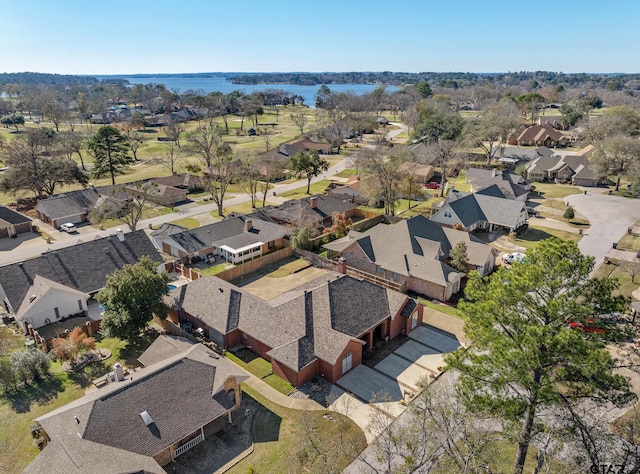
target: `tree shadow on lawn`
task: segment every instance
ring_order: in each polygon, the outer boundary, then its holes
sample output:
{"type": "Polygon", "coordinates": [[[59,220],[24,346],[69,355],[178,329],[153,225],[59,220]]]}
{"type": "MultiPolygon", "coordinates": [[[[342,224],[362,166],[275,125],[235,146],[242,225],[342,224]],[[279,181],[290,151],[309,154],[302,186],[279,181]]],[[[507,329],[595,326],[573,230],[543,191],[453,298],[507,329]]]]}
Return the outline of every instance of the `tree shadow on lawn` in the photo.
{"type": "Polygon", "coordinates": [[[267,408],[261,405],[260,404],[254,416],[252,427],[253,439],[254,443],[261,443],[265,442],[278,441],[282,420],[282,418],[267,408]]]}
{"type": "Polygon", "coordinates": [[[79,371],[69,373],[69,378],[82,387],[85,388],[92,385],[93,381],[105,375],[112,370],[104,361],[97,361],[89,364],[79,371]]]}
{"type": "Polygon", "coordinates": [[[5,397],[10,403],[13,410],[17,413],[26,413],[30,411],[32,404],[42,405],[47,403],[56,398],[59,393],[65,391],[65,385],[57,375],[52,375],[38,383],[26,386],[8,393],[5,397]]]}

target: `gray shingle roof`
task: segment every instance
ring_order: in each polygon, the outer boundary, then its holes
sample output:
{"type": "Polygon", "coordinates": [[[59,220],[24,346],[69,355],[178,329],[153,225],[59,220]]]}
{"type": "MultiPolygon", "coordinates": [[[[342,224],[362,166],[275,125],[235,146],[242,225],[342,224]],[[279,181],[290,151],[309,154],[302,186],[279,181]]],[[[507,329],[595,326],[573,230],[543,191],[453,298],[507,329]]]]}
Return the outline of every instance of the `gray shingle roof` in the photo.
{"type": "MultiPolygon", "coordinates": [[[[371,261],[385,269],[406,276],[411,276],[443,285],[447,284],[451,276],[457,272],[439,260],[448,258],[451,248],[461,241],[466,244],[469,261],[472,265],[483,266],[492,251],[491,248],[465,232],[443,227],[423,216],[416,216],[410,219],[401,221],[394,225],[378,224],[363,234],[356,234],[348,241],[343,239],[337,247],[343,250],[352,245],[358,245],[371,261]]],[[[325,246],[335,250],[332,243],[325,246]]]]}
{"type": "Polygon", "coordinates": [[[0,220],[6,221],[10,224],[14,225],[23,223],[27,222],[31,222],[30,218],[16,211],[5,206],[0,206],[0,220]]]}
{"type": "Polygon", "coordinates": [[[348,276],[333,279],[325,277],[314,282],[315,287],[308,289],[309,284],[268,302],[248,293],[216,277],[204,277],[171,291],[167,302],[175,309],[181,309],[224,335],[237,328],[271,348],[269,355],[290,368],[298,370],[317,358],[333,364],[349,342],[374,325],[390,316],[395,317],[409,297],[348,276]],[[361,333],[354,334],[362,328],[361,333]]]}
{"type": "Polygon", "coordinates": [[[44,253],[39,257],[0,267],[0,285],[14,311],[17,311],[37,275],[71,288],[91,294],[103,288],[105,284],[107,275],[127,264],[133,264],[146,255],[159,264],[163,261],[143,229],[125,235],[123,242],[115,235],[44,253]]]}
{"type": "Polygon", "coordinates": [[[238,384],[248,377],[242,370],[224,358],[212,358],[213,352],[199,343],[182,353],[143,369],[121,382],[110,384],[37,419],[52,440],[52,449],[44,449],[25,472],[46,472],[101,473],[146,471],[151,472],[164,472],[151,457],[223,414],[234,404],[233,398],[224,391],[224,382],[230,377],[235,377],[238,384]],[[154,422],[148,428],[138,414],[147,410],[154,422]],[[50,466],[44,471],[40,469],[44,466],[50,466]]]}
{"type": "Polygon", "coordinates": [[[475,193],[460,198],[448,204],[458,217],[464,226],[468,227],[478,222],[483,221],[511,228],[517,227],[518,220],[524,208],[525,204],[520,201],[506,199],[475,193]]]}
{"type": "Polygon", "coordinates": [[[261,242],[265,243],[285,237],[288,233],[286,229],[277,224],[256,219],[250,219],[246,216],[238,216],[230,218],[205,226],[170,235],[170,239],[182,247],[186,252],[191,253],[210,247],[214,246],[218,247],[222,245],[231,243],[236,239],[241,239],[244,244],[248,244],[261,242]],[[244,231],[245,221],[251,221],[252,228],[248,231],[244,231]]]}
{"type": "Polygon", "coordinates": [[[334,212],[346,213],[356,208],[356,204],[328,196],[315,196],[316,200],[316,208],[312,208],[310,202],[312,198],[307,198],[296,200],[287,201],[278,206],[272,206],[263,208],[260,210],[274,220],[296,226],[320,225],[324,219],[332,216],[334,212]]]}
{"type": "Polygon", "coordinates": [[[54,195],[44,200],[39,201],[36,207],[36,210],[52,219],[59,219],[67,217],[86,213],[94,206],[100,196],[99,191],[95,188],[83,189],[54,195]]]}
{"type": "Polygon", "coordinates": [[[192,342],[185,338],[163,334],[156,338],[156,339],[138,359],[139,362],[144,366],[148,366],[162,361],[170,357],[187,350],[193,346],[192,342]]]}

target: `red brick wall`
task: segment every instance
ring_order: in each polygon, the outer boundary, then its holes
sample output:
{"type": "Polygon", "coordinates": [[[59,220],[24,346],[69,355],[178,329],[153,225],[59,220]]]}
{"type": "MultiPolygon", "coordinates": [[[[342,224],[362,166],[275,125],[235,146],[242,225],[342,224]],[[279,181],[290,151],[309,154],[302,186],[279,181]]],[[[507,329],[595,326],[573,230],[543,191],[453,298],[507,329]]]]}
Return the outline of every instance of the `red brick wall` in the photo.
{"type": "Polygon", "coordinates": [[[424,280],[411,277],[407,280],[406,289],[421,294],[428,296],[428,297],[437,299],[441,301],[446,301],[449,299],[444,287],[431,282],[428,282],[424,280]]]}
{"type": "Polygon", "coordinates": [[[333,366],[324,361],[320,361],[318,368],[319,368],[319,374],[332,383],[334,383],[343,376],[342,371],[342,359],[348,352],[352,352],[352,368],[354,368],[361,364],[362,360],[362,344],[356,341],[351,341],[347,346],[347,348],[342,352],[333,366]]]}
{"type": "Polygon", "coordinates": [[[272,349],[272,348],[252,337],[248,336],[247,338],[241,337],[241,343],[247,347],[251,346],[251,350],[265,359],[271,361],[270,357],[265,354],[272,349]]]}
{"type": "Polygon", "coordinates": [[[242,343],[242,332],[237,329],[224,336],[224,345],[225,349],[230,349],[242,343]]]}

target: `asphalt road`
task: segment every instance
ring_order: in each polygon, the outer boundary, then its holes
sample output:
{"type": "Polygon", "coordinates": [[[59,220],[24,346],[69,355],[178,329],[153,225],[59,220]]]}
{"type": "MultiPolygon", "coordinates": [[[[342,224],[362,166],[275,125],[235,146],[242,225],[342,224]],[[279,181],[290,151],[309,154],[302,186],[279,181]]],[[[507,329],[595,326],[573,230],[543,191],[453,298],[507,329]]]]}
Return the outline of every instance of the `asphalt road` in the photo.
{"type": "Polygon", "coordinates": [[[591,226],[585,233],[578,245],[582,253],[595,257],[595,269],[599,266],[612,248],[614,242],[618,242],[623,235],[640,219],[640,200],[602,194],[600,189],[583,188],[588,194],[570,195],[564,198],[564,202],[574,207],[576,211],[585,216],[590,221],[591,226]]]}
{"type": "MultiPolygon", "coordinates": [[[[39,222],[35,222],[56,239],[50,245],[40,239],[31,244],[16,246],[24,237],[18,240],[14,239],[3,239],[0,243],[0,266],[21,261],[41,254],[47,251],[63,248],[76,244],[79,240],[89,241],[99,237],[105,237],[115,233],[115,227],[101,231],[87,226],[81,226],[78,234],[66,234],[39,222]]],[[[151,225],[155,226],[180,219],[209,213],[217,210],[217,205],[213,202],[209,204],[201,204],[192,202],[176,207],[177,212],[143,220],[138,223],[138,229],[144,229],[151,225]]],[[[314,183],[334,175],[347,168],[349,156],[329,168],[326,172],[310,181],[314,183]]],[[[307,185],[306,179],[286,184],[276,184],[271,192],[278,194],[297,189],[307,185]]],[[[235,198],[224,201],[225,208],[250,201],[250,196],[246,194],[234,194],[235,198]]],[[[120,228],[125,232],[129,232],[128,227],[123,224],[120,228]]],[[[262,192],[257,196],[262,199],[262,192]]]]}

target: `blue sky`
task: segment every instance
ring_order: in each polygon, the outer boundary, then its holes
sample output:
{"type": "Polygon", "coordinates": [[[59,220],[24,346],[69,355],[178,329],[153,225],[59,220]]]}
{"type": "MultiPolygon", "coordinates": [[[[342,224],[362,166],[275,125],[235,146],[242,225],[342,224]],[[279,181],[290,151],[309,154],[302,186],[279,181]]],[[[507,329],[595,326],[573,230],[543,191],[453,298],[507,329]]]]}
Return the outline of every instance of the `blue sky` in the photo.
{"type": "Polygon", "coordinates": [[[405,0],[401,1],[355,0],[204,0],[181,1],[111,0],[103,2],[80,0],[6,0],[1,6],[0,44],[4,45],[0,58],[0,72],[33,71],[66,74],[113,74],[233,71],[459,71],[482,72],[540,70],[567,72],[640,72],[639,0],[540,0],[533,2],[494,0],[405,0]]]}

